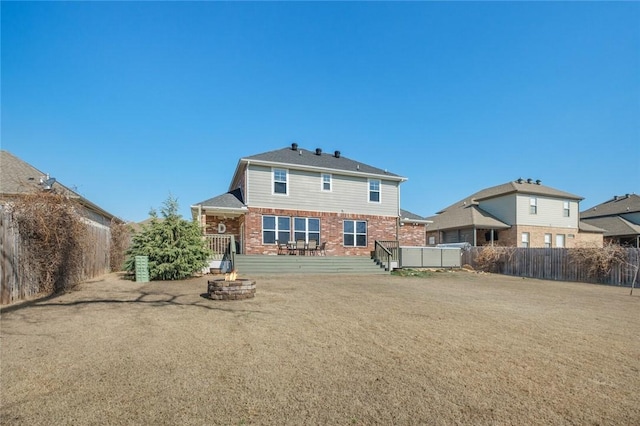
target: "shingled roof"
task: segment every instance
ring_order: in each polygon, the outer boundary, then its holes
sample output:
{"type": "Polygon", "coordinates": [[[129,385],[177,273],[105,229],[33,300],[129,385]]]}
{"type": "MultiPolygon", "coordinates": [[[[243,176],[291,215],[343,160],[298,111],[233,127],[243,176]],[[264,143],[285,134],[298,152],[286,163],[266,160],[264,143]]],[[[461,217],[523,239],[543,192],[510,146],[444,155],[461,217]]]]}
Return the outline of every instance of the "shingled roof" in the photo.
{"type": "Polygon", "coordinates": [[[615,196],[609,200],[593,207],[580,213],[580,217],[583,219],[617,215],[621,215],[640,212],[640,196],[632,193],[633,194],[626,194],[622,196],[615,196]]]}
{"type": "MultiPolygon", "coordinates": [[[[41,183],[41,178],[47,177],[47,174],[37,169],[28,163],[15,156],[9,152],[4,150],[0,150],[0,194],[5,195],[14,195],[38,192],[43,190],[43,186],[41,183]]],[[[73,197],[80,197],[80,195],[56,181],[51,186],[51,190],[73,197]]]]}
{"type": "Polygon", "coordinates": [[[287,166],[298,166],[304,168],[323,169],[321,170],[348,172],[351,174],[362,174],[377,175],[383,178],[400,181],[406,180],[406,178],[379,168],[350,159],[344,156],[338,150],[331,153],[324,153],[320,148],[313,151],[299,148],[297,144],[291,144],[293,146],[276,150],[241,158],[239,163],[256,162],[262,162],[267,164],[287,166]]]}
{"type": "Polygon", "coordinates": [[[463,200],[458,204],[449,207],[441,212],[437,215],[425,218],[432,221],[434,225],[429,225],[429,228],[442,229],[464,228],[473,227],[487,229],[505,229],[510,228],[510,226],[478,207],[477,204],[471,204],[467,203],[463,200]]]}
{"type": "Polygon", "coordinates": [[[243,199],[241,189],[237,189],[232,191],[225,193],[209,199],[195,204],[196,206],[225,209],[246,209],[243,199]]]}
{"type": "Polygon", "coordinates": [[[582,200],[582,197],[552,188],[541,184],[539,180],[535,181],[531,179],[520,179],[481,190],[441,210],[434,216],[425,218],[435,223],[429,228],[447,229],[472,227],[490,229],[505,229],[511,227],[479,207],[480,201],[515,193],[578,200],[582,200]]]}
{"type": "MultiPolygon", "coordinates": [[[[41,171],[7,151],[0,149],[0,196],[7,197],[14,197],[23,194],[33,193],[45,190],[43,181],[49,179],[49,175],[41,171]]],[[[55,192],[77,200],[88,209],[110,220],[114,220],[118,222],[124,222],[118,218],[54,179],[51,179],[51,184],[49,189],[55,192]]]]}
{"type": "Polygon", "coordinates": [[[604,230],[604,237],[637,235],[640,234],[640,225],[632,223],[620,216],[608,216],[606,217],[602,217],[582,219],[581,222],[596,227],[601,230],[604,230]]]}

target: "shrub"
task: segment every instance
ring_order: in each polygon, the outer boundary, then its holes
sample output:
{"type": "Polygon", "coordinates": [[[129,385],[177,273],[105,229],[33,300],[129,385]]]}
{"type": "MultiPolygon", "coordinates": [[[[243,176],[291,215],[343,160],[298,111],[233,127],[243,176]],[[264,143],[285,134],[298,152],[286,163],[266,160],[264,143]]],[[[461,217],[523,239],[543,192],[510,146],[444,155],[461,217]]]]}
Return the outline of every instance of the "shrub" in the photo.
{"type": "Polygon", "coordinates": [[[211,256],[202,236],[200,228],[196,222],[190,222],[183,219],[178,215],[178,204],[175,198],[169,196],[161,210],[161,221],[154,209],[150,213],[152,219],[150,224],[144,226],[141,231],[133,235],[132,242],[126,254],[125,270],[130,273],[135,273],[135,256],[148,256],[149,276],[150,280],[178,280],[188,278],[204,268],[211,256]]]}
{"type": "Polygon", "coordinates": [[[80,207],[76,201],[66,196],[50,192],[39,192],[24,195],[11,203],[11,210],[22,241],[24,250],[23,267],[32,271],[42,292],[51,293],[69,289],[82,280],[84,268],[84,252],[89,250],[92,242],[87,227],[79,213],[80,207]]]}
{"type": "Polygon", "coordinates": [[[588,276],[596,279],[601,280],[608,276],[613,267],[627,263],[627,250],[621,246],[613,243],[605,243],[603,247],[580,247],[570,250],[570,258],[572,262],[585,269],[588,276]]]}
{"type": "Polygon", "coordinates": [[[516,248],[509,247],[491,246],[487,245],[482,247],[482,248],[474,260],[475,262],[476,269],[485,272],[491,272],[498,273],[503,271],[505,262],[506,260],[511,258],[516,248]]]}

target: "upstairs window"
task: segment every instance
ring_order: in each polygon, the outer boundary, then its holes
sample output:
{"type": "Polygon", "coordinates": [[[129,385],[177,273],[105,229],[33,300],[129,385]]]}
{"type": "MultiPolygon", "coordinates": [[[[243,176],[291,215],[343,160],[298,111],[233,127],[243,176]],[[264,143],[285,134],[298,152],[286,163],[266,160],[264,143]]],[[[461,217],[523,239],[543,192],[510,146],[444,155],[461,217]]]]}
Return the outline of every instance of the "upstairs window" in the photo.
{"type": "Polygon", "coordinates": [[[373,202],[378,203],[380,202],[380,180],[376,180],[372,179],[373,180],[369,180],[369,202],[373,202]]]}
{"type": "Polygon", "coordinates": [[[367,247],[367,221],[345,220],[343,223],[343,240],[344,246],[355,247],[367,247]]]}
{"type": "Polygon", "coordinates": [[[530,197],[530,207],[529,212],[534,215],[537,214],[537,198],[535,197],[530,197]]]}
{"type": "Polygon", "coordinates": [[[273,169],[273,194],[287,194],[287,186],[288,174],[286,169],[273,169]]]}
{"type": "Polygon", "coordinates": [[[569,201],[564,201],[563,204],[563,216],[566,217],[570,217],[570,205],[569,201]]]}
{"type": "Polygon", "coordinates": [[[332,175],[330,174],[322,174],[322,190],[325,191],[331,191],[332,187],[332,175]]]}

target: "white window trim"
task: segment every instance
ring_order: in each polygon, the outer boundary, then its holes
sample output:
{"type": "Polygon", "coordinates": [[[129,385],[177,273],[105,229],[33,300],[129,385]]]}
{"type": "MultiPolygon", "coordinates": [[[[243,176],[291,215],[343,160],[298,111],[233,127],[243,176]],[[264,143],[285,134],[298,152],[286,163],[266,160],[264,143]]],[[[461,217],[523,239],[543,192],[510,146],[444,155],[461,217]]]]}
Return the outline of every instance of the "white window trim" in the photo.
{"type": "Polygon", "coordinates": [[[271,185],[272,195],[281,196],[288,196],[289,194],[289,171],[288,169],[280,168],[272,168],[271,171],[271,185]],[[281,183],[283,181],[277,181],[275,179],[275,175],[276,171],[283,171],[285,172],[286,180],[284,181],[286,190],[285,193],[281,193],[275,192],[275,184],[276,182],[280,182],[281,183]]]}
{"type": "Polygon", "coordinates": [[[383,203],[382,202],[382,196],[381,192],[382,188],[382,181],[379,179],[368,179],[368,188],[367,197],[368,203],[379,204],[383,203]],[[371,183],[373,182],[378,182],[378,201],[371,201],[371,195],[372,191],[371,188],[371,183]]]}
{"type": "Polygon", "coordinates": [[[320,181],[321,185],[321,191],[324,192],[332,192],[333,187],[333,183],[332,174],[328,173],[321,173],[321,177],[320,181]],[[325,176],[329,176],[329,182],[328,180],[329,185],[329,189],[324,189],[325,179],[324,181],[325,176]]]}
{"type": "Polygon", "coordinates": [[[366,220],[350,219],[345,219],[343,222],[343,229],[342,233],[343,235],[342,240],[343,247],[356,247],[354,248],[363,247],[367,247],[369,243],[368,236],[368,223],[366,220]],[[348,235],[353,235],[354,239],[354,245],[345,245],[345,236],[347,234],[344,230],[344,222],[353,222],[354,228],[354,232],[351,234],[350,232],[348,235]],[[357,232],[357,222],[364,222],[366,228],[364,234],[357,232]],[[364,235],[366,244],[363,246],[357,245],[357,235],[364,235]]]}
{"type": "Polygon", "coordinates": [[[528,232],[522,232],[521,235],[521,247],[525,248],[529,248],[530,246],[530,233],[528,232]]]}
{"type": "Polygon", "coordinates": [[[537,206],[538,208],[537,197],[532,196],[529,200],[529,214],[536,215],[537,215],[537,206]],[[532,211],[533,209],[533,213],[532,211]]]}
{"type": "Polygon", "coordinates": [[[308,243],[309,241],[309,233],[318,233],[318,239],[317,243],[320,244],[321,234],[321,219],[317,217],[294,217],[292,222],[293,228],[291,231],[291,236],[292,240],[298,240],[295,236],[296,233],[304,233],[305,237],[305,242],[308,243]],[[318,231],[309,231],[309,220],[318,220],[318,231]],[[295,225],[297,219],[304,219],[305,223],[305,227],[304,231],[298,230],[295,225]]]}
{"type": "Polygon", "coordinates": [[[289,237],[289,241],[292,237],[292,231],[291,229],[292,225],[290,216],[266,215],[262,215],[261,224],[261,231],[262,245],[274,245],[278,244],[278,234],[284,230],[281,231],[279,228],[279,218],[289,218],[289,227],[288,231],[290,236],[289,237]],[[275,229],[266,229],[271,232],[275,232],[275,243],[266,243],[264,239],[264,234],[265,230],[264,225],[264,217],[275,217],[275,229]]]}
{"type": "Polygon", "coordinates": [[[570,217],[571,215],[571,206],[569,201],[564,201],[563,204],[563,217],[570,217]]]}

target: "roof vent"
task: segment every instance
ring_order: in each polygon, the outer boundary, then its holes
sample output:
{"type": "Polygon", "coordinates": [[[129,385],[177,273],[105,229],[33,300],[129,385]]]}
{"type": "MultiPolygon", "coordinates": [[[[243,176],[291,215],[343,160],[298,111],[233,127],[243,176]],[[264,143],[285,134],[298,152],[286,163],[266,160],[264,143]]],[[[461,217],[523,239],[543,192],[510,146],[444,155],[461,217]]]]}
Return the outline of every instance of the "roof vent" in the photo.
{"type": "Polygon", "coordinates": [[[56,178],[51,177],[47,174],[46,176],[42,176],[40,179],[40,185],[42,186],[43,190],[50,190],[52,189],[52,185],[56,182],[56,178]]]}
{"type": "Polygon", "coordinates": [[[523,183],[523,179],[522,178],[518,178],[516,182],[519,184],[522,184],[523,183]]]}
{"type": "Polygon", "coordinates": [[[322,149],[320,148],[316,148],[315,153],[317,155],[321,155],[322,153],[322,149]]]}
{"type": "Polygon", "coordinates": [[[541,180],[539,179],[538,179],[535,181],[536,185],[540,185],[541,184],[541,180]]]}
{"type": "Polygon", "coordinates": [[[619,197],[616,195],[614,195],[613,200],[616,201],[617,201],[619,197]]]}
{"type": "Polygon", "coordinates": [[[298,149],[298,144],[294,142],[294,143],[291,144],[291,150],[297,151],[298,149]]]}
{"type": "Polygon", "coordinates": [[[341,153],[339,152],[341,151],[336,150],[334,153],[335,158],[340,158],[341,153]]]}
{"type": "Polygon", "coordinates": [[[528,184],[530,184],[534,181],[530,178],[528,178],[527,181],[528,184]]]}

